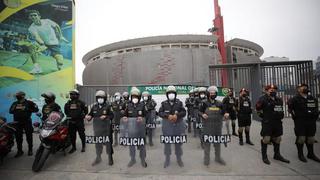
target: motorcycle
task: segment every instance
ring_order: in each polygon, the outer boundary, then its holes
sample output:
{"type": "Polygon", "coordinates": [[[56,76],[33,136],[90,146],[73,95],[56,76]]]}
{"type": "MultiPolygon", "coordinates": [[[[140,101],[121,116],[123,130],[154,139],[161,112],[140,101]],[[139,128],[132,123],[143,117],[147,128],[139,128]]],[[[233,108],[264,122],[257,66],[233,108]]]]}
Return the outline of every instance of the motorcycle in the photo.
{"type": "Polygon", "coordinates": [[[6,123],[6,122],[5,118],[0,117],[0,154],[0,164],[2,164],[5,156],[9,153],[14,145],[14,135],[16,130],[15,126],[16,122],[14,122],[6,123]]]}
{"type": "Polygon", "coordinates": [[[68,133],[68,121],[67,119],[63,119],[63,114],[58,112],[53,112],[48,116],[47,120],[43,121],[39,131],[39,137],[41,142],[39,147],[36,153],[34,161],[32,166],[32,170],[35,172],[39,172],[42,168],[45,162],[48,158],[50,154],[54,154],[59,151],[63,151],[65,156],[66,154],[66,149],[71,145],[71,141],[69,136],[68,133]]]}

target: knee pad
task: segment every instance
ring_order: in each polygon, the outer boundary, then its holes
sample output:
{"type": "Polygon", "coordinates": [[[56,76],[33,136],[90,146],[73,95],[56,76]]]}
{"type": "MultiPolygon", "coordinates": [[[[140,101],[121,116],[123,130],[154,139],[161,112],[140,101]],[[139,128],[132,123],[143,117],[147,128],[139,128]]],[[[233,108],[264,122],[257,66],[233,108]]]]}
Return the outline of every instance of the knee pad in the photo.
{"type": "Polygon", "coordinates": [[[262,140],[263,143],[265,144],[269,144],[271,139],[271,137],[269,136],[264,136],[262,140]]]}
{"type": "Polygon", "coordinates": [[[298,144],[304,144],[306,139],[306,137],[304,136],[298,136],[296,142],[298,144]]]}
{"type": "Polygon", "coordinates": [[[282,139],[281,140],[281,136],[277,137],[272,138],[272,141],[277,144],[281,144],[280,143],[282,139]]]}
{"type": "Polygon", "coordinates": [[[309,137],[307,137],[307,144],[314,144],[315,142],[315,137],[313,136],[309,137]]]}

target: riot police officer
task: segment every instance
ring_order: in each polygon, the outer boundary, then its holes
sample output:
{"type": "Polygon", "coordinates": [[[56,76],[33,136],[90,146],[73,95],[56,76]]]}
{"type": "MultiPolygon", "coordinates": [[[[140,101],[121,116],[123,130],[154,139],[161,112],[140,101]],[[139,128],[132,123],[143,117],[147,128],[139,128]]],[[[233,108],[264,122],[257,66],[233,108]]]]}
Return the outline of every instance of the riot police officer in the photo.
{"type": "Polygon", "coordinates": [[[19,157],[24,153],[22,149],[23,137],[23,129],[25,132],[28,145],[28,156],[34,155],[33,154],[33,149],[32,151],[33,145],[33,134],[32,136],[33,130],[32,123],[31,114],[39,111],[38,107],[34,102],[25,99],[25,93],[21,91],[20,91],[15,94],[15,96],[17,100],[11,106],[9,111],[11,115],[12,113],[13,115],[13,119],[16,123],[17,121],[16,131],[17,153],[14,157],[19,157]]]}
{"type": "Polygon", "coordinates": [[[86,104],[82,101],[78,99],[80,95],[78,90],[75,89],[69,92],[70,100],[66,103],[64,107],[64,111],[66,115],[69,120],[69,129],[72,146],[72,148],[69,152],[70,154],[76,151],[76,136],[77,130],[82,143],[82,147],[81,152],[85,152],[85,135],[84,118],[85,116],[88,112],[88,108],[86,104]]]}
{"type": "Polygon", "coordinates": [[[235,123],[236,119],[236,100],[234,96],[233,97],[233,93],[232,89],[229,88],[227,92],[227,94],[224,98],[222,102],[226,108],[226,110],[229,114],[231,120],[232,130],[232,135],[237,136],[238,136],[238,135],[235,130],[236,122],[235,123]]]}
{"type": "Polygon", "coordinates": [[[307,161],[304,155],[303,150],[304,143],[306,144],[308,152],[307,157],[317,162],[320,162],[320,160],[314,153],[314,148],[313,144],[316,142],[314,137],[316,132],[316,121],[319,116],[318,103],[317,99],[312,96],[313,95],[308,95],[309,90],[307,84],[299,84],[297,88],[298,93],[292,98],[288,101],[288,107],[294,121],[294,129],[296,137],[296,145],[298,152],[298,158],[303,162],[307,162],[307,161]]]}
{"type": "Polygon", "coordinates": [[[242,88],[239,93],[239,98],[236,103],[236,107],[238,120],[238,124],[239,128],[238,127],[239,139],[239,144],[242,145],[243,145],[243,130],[245,130],[246,142],[246,143],[250,145],[255,145],[251,142],[250,138],[250,134],[251,118],[252,110],[251,106],[251,102],[248,96],[249,91],[247,89],[243,88],[242,88]]]}
{"type": "Polygon", "coordinates": [[[150,147],[151,146],[153,146],[153,139],[152,139],[154,127],[152,127],[150,126],[155,125],[156,112],[155,109],[157,105],[157,103],[153,100],[151,95],[148,91],[144,91],[142,94],[143,103],[145,108],[146,116],[146,123],[148,126],[147,128],[146,126],[146,131],[148,138],[150,147]]]}
{"type": "Polygon", "coordinates": [[[103,149],[103,145],[107,146],[106,147],[106,152],[108,155],[108,163],[111,167],[113,164],[113,156],[112,158],[113,153],[112,140],[113,142],[112,133],[112,122],[111,122],[114,116],[112,110],[111,111],[111,106],[107,101],[107,96],[104,90],[98,90],[95,95],[97,103],[94,104],[90,111],[88,115],[86,115],[85,119],[89,121],[93,119],[93,126],[94,136],[98,137],[105,136],[109,137],[109,142],[103,143],[104,144],[99,143],[95,144],[96,152],[96,158],[92,164],[92,166],[94,166],[100,163],[102,159],[101,158],[102,151],[103,149]]]}
{"type": "Polygon", "coordinates": [[[274,147],[274,159],[287,163],[291,162],[280,155],[280,147],[281,137],[283,133],[282,119],[284,118],[283,106],[283,102],[281,98],[277,96],[277,85],[267,85],[265,88],[265,95],[261,96],[256,104],[256,109],[259,115],[262,119],[262,128],[260,133],[262,137],[261,143],[261,147],[262,159],[264,163],[269,165],[270,162],[267,156],[267,147],[270,142],[272,142],[274,147]]]}
{"type": "MultiPolygon", "coordinates": [[[[185,125],[183,119],[186,114],[186,111],[184,107],[183,108],[183,103],[177,98],[177,94],[175,86],[168,86],[166,90],[166,94],[167,100],[163,101],[159,110],[159,116],[163,119],[162,122],[162,127],[163,135],[170,136],[180,135],[184,134],[185,129],[185,125]]],[[[176,144],[175,145],[175,152],[177,160],[178,166],[183,167],[184,165],[181,157],[183,154],[182,148],[182,144],[178,143],[176,144]]],[[[165,144],[164,147],[165,160],[164,164],[164,168],[168,167],[170,163],[171,148],[171,144],[165,144]]]]}
{"type": "Polygon", "coordinates": [[[114,100],[111,104],[113,113],[114,115],[113,122],[114,140],[114,145],[117,146],[118,144],[118,138],[119,130],[120,120],[122,116],[121,111],[123,108],[123,103],[121,101],[121,94],[118,92],[117,91],[114,95],[114,100]]]}
{"type": "Polygon", "coordinates": [[[191,126],[193,126],[193,130],[195,131],[195,126],[196,124],[194,114],[194,107],[195,101],[193,89],[192,88],[189,92],[189,96],[185,101],[185,105],[187,109],[187,117],[188,129],[188,133],[191,133],[191,126]]]}
{"type": "MultiPolygon", "coordinates": [[[[127,104],[127,106],[125,110],[123,120],[124,122],[128,121],[128,118],[136,118],[137,123],[142,123],[146,113],[145,108],[142,102],[140,102],[141,97],[140,90],[135,87],[133,87],[130,92],[130,100],[127,104]]],[[[145,145],[139,145],[137,148],[140,152],[140,154],[139,152],[142,167],[147,167],[146,158],[146,150],[145,145]]],[[[136,154],[136,146],[129,146],[129,152],[131,159],[127,166],[131,167],[136,163],[135,154],[136,154]]],[[[141,132],[139,133],[144,133],[145,135],[145,132],[141,132]]],[[[137,131],[141,130],[143,129],[137,129],[139,130],[137,131]]],[[[133,128],[131,127],[130,127],[128,128],[133,128]]]]}
{"type": "Polygon", "coordinates": [[[45,121],[48,117],[51,112],[57,112],[62,113],[61,108],[56,102],[55,104],[55,101],[56,97],[54,93],[50,92],[47,92],[40,95],[44,98],[45,102],[44,106],[42,108],[42,121],[45,121]]]}
{"type": "MultiPolygon", "coordinates": [[[[226,106],[223,105],[221,101],[216,100],[218,90],[216,86],[210,86],[207,90],[207,99],[200,104],[199,109],[199,113],[200,115],[203,119],[204,133],[207,133],[211,135],[222,135],[222,129],[223,119],[227,119],[229,118],[229,114],[226,110],[226,106]]],[[[226,165],[225,161],[221,158],[221,144],[216,143],[214,144],[215,154],[215,161],[223,165],[226,165]]],[[[207,142],[204,142],[204,165],[208,166],[210,162],[210,150],[211,144],[207,142]]]]}

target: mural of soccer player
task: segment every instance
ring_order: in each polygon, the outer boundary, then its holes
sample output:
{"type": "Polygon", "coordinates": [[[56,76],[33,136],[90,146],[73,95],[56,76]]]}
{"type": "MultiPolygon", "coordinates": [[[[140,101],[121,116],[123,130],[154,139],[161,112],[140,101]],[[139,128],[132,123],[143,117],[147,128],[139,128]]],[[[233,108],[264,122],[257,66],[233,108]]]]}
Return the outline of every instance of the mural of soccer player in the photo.
{"type": "MultiPolygon", "coordinates": [[[[48,48],[46,49],[50,51],[51,55],[56,61],[57,66],[58,70],[60,70],[63,64],[63,56],[60,51],[60,41],[62,41],[69,42],[63,37],[61,29],[59,25],[53,21],[49,19],[41,19],[41,16],[38,10],[31,10],[29,11],[28,12],[28,16],[32,23],[29,28],[29,32],[33,37],[36,41],[38,43],[42,46],[48,48]]],[[[37,74],[37,73],[41,73],[41,68],[38,63],[34,58],[33,60],[34,68],[32,69],[30,73],[37,74]]]]}

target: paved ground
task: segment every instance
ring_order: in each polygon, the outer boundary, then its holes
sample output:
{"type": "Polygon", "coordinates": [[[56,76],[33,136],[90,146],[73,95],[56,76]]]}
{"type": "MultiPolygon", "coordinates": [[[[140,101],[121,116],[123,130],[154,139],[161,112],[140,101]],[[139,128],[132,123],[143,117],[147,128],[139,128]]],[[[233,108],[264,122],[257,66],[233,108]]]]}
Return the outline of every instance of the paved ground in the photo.
{"type": "MultiPolygon", "coordinates": [[[[97,166],[92,167],[91,163],[95,157],[95,152],[94,145],[88,145],[87,152],[81,154],[79,150],[75,153],[64,157],[62,153],[58,153],[49,157],[42,171],[38,173],[32,173],[31,168],[33,157],[24,156],[18,159],[13,158],[15,151],[9,154],[4,163],[0,168],[0,174],[1,180],[42,180],[46,179],[73,180],[127,179],[186,179],[219,179],[223,180],[232,179],[244,180],[259,179],[271,179],[296,180],[307,179],[320,180],[320,164],[309,160],[308,163],[303,163],[298,160],[296,149],[294,144],[295,138],[293,132],[293,123],[291,119],[284,119],[284,134],[281,150],[283,156],[289,159],[292,163],[288,164],[273,160],[273,149],[270,145],[268,149],[269,158],[272,164],[268,166],[262,163],[260,152],[260,122],[254,121],[252,125],[252,140],[255,144],[255,146],[246,145],[242,146],[238,146],[238,138],[233,137],[231,142],[227,148],[223,148],[223,158],[227,161],[227,166],[221,166],[211,161],[211,166],[207,167],[203,166],[203,151],[200,147],[198,138],[193,138],[190,134],[188,137],[188,143],[183,146],[184,150],[183,158],[185,166],[184,168],[179,168],[173,155],[170,167],[165,169],[163,167],[164,156],[163,153],[163,145],[159,143],[160,128],[158,128],[155,137],[155,146],[151,147],[147,146],[147,158],[148,168],[142,168],[139,162],[131,168],[127,168],[127,164],[129,160],[128,149],[125,147],[114,147],[115,152],[114,156],[115,164],[111,167],[107,165],[107,158],[103,155],[103,162],[97,166]]],[[[320,157],[320,143],[315,144],[315,151],[320,157]]],[[[320,123],[317,123],[318,131],[316,138],[320,141],[320,123]]],[[[87,124],[87,134],[91,133],[92,124],[87,124]]],[[[35,148],[40,141],[35,133],[35,148]]],[[[213,150],[211,155],[214,157],[213,150]]],[[[80,141],[77,146],[80,147],[80,141]]]]}

